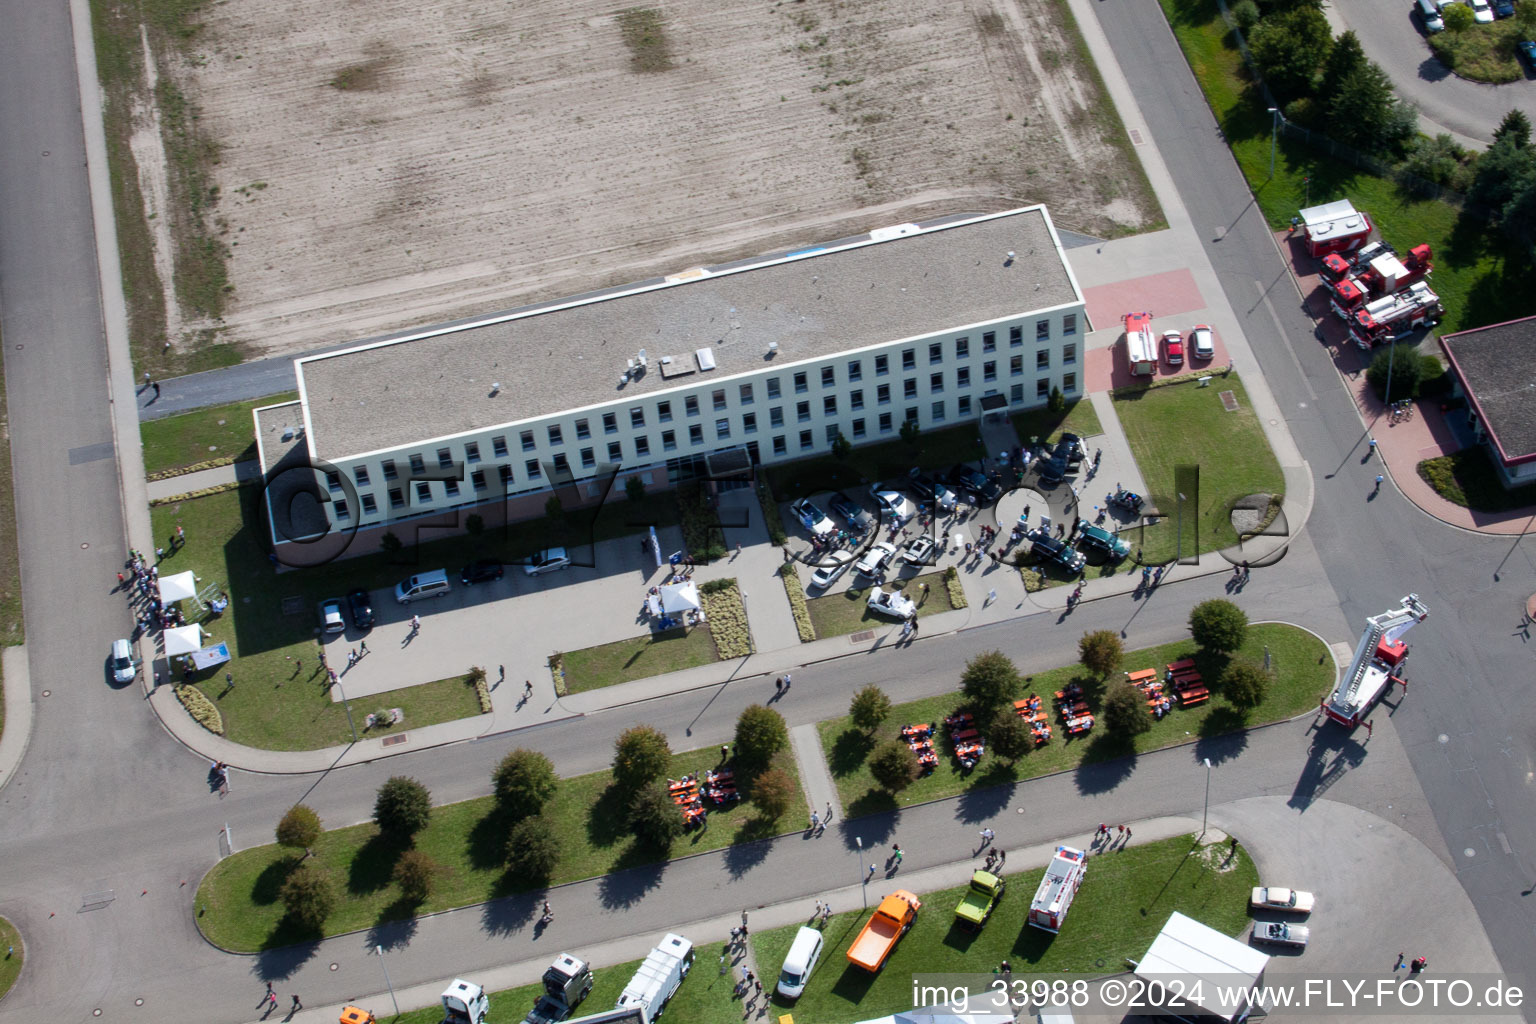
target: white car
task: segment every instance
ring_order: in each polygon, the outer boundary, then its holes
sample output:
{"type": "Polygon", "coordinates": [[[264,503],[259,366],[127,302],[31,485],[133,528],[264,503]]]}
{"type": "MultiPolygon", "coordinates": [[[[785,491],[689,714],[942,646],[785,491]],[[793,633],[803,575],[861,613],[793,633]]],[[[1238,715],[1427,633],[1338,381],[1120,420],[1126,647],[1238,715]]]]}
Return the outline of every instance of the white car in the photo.
{"type": "Polygon", "coordinates": [[[1475,21],[1479,23],[1491,23],[1496,19],[1489,0],[1466,0],[1472,9],[1475,21]]]}
{"type": "Polygon", "coordinates": [[[901,593],[876,588],[871,590],[867,603],[869,609],[879,614],[898,619],[906,619],[916,613],[916,604],[901,593]]]}
{"type": "Polygon", "coordinates": [[[1258,909],[1269,909],[1306,914],[1312,911],[1315,900],[1313,893],[1285,888],[1271,887],[1256,887],[1251,890],[1250,907],[1258,909]]]}
{"type": "Polygon", "coordinates": [[[1256,941],[1298,947],[1306,947],[1311,931],[1305,926],[1274,922],[1255,922],[1252,928],[1252,938],[1256,941]]]}
{"type": "Polygon", "coordinates": [[[906,545],[901,555],[902,560],[910,565],[929,565],[934,563],[937,545],[932,537],[925,534],[915,538],[906,545]]]}
{"type": "Polygon", "coordinates": [[[320,615],[322,622],[322,629],[325,634],[336,634],[344,632],[346,627],[342,612],[342,602],[338,599],[329,599],[322,602],[320,606],[320,615]]]}
{"type": "Polygon", "coordinates": [[[896,547],[892,542],[881,541],[871,545],[859,559],[855,565],[855,571],[860,575],[872,577],[879,573],[889,562],[896,552],[896,547]]]}
{"type": "Polygon", "coordinates": [[[132,647],[128,639],[124,638],[113,641],[111,648],[111,662],[114,680],[119,683],[127,683],[132,681],[137,673],[138,662],[134,656],[132,647]]]}
{"type": "Polygon", "coordinates": [[[879,506],[882,521],[889,523],[893,518],[904,522],[912,518],[917,513],[914,505],[903,493],[892,490],[882,490],[877,483],[870,491],[879,506]]]}
{"type": "Polygon", "coordinates": [[[829,553],[817,566],[811,576],[810,587],[817,589],[827,589],[848,569],[854,559],[853,553],[842,550],[829,553]]]}
{"type": "Polygon", "coordinates": [[[549,548],[524,567],[526,575],[535,576],[564,569],[570,565],[571,561],[563,547],[549,548]]]}
{"type": "Polygon", "coordinates": [[[1189,339],[1190,350],[1194,359],[1208,360],[1214,357],[1214,349],[1212,328],[1208,325],[1198,324],[1193,327],[1189,339]]]}
{"type": "Polygon", "coordinates": [[[790,505],[790,510],[814,537],[823,537],[836,531],[836,524],[821,509],[807,499],[802,499],[790,505]]]}

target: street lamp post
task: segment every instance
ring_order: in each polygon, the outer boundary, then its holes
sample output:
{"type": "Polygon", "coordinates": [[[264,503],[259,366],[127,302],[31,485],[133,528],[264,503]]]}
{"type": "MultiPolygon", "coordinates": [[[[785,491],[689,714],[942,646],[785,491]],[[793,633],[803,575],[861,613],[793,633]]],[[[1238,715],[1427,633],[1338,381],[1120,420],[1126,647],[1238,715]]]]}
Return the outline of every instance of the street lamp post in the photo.
{"type": "Polygon", "coordinates": [[[863,844],[862,837],[855,837],[856,846],[859,852],[860,869],[861,889],[864,907],[867,910],[868,903],[867,898],[867,881],[863,859],[863,844]]]}
{"type": "Polygon", "coordinates": [[[380,960],[387,986],[389,990],[394,1008],[396,1017],[400,1017],[400,1012],[395,994],[388,974],[387,967],[384,960],[382,946],[377,944],[375,948],[376,954],[380,960]]]}
{"type": "Polygon", "coordinates": [[[1272,136],[1271,157],[1269,173],[1269,177],[1272,179],[1275,173],[1277,134],[1281,115],[1279,109],[1275,107],[1271,107],[1267,110],[1272,116],[1272,136]]]}
{"type": "Polygon", "coordinates": [[[1209,758],[1204,758],[1203,761],[1207,771],[1204,809],[1202,817],[1202,824],[1201,839],[1206,834],[1206,830],[1208,818],[1209,798],[1211,771],[1212,766],[1209,758]]]}

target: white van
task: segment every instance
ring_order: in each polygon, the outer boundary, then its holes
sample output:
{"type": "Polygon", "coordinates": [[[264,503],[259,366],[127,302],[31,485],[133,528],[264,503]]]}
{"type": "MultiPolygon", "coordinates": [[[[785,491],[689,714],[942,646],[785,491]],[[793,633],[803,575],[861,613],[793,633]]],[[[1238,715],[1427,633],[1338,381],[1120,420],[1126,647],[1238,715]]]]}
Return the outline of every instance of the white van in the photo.
{"type": "Polygon", "coordinates": [[[786,999],[796,999],[803,993],[809,977],[823,950],[823,934],[817,929],[802,926],[795,937],[783,963],[776,991],[786,999]]]}
{"type": "Polygon", "coordinates": [[[423,599],[442,596],[448,592],[450,585],[446,571],[441,569],[414,575],[396,585],[394,595],[398,603],[406,604],[423,599]]]}

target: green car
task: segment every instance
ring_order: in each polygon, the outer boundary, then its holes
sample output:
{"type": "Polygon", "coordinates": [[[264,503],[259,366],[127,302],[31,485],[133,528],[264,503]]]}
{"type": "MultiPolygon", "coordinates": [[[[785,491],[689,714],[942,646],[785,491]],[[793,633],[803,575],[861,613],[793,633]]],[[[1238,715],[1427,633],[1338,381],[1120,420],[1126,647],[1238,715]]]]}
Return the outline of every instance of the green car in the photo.
{"type": "Polygon", "coordinates": [[[1117,561],[1127,556],[1130,550],[1130,544],[1117,535],[1097,526],[1087,525],[1082,527],[1077,544],[1080,549],[1089,553],[1101,553],[1109,560],[1117,561]]]}
{"type": "Polygon", "coordinates": [[[977,870],[973,874],[969,888],[962,898],[955,912],[956,920],[964,926],[979,930],[984,925],[1003,893],[1006,883],[1004,879],[984,870],[977,870]]]}

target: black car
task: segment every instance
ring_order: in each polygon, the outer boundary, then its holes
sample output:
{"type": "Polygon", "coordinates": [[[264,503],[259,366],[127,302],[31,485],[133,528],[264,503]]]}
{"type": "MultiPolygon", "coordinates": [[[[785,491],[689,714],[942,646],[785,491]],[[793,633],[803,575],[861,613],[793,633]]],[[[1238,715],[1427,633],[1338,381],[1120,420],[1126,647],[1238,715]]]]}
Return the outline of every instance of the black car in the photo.
{"type": "Polygon", "coordinates": [[[935,483],[932,478],[924,474],[918,469],[910,470],[908,485],[911,490],[924,500],[929,501],[933,500],[935,496],[935,483]]]}
{"type": "Polygon", "coordinates": [[[464,568],[460,574],[461,583],[466,586],[475,583],[502,579],[504,575],[504,566],[500,561],[487,559],[474,562],[464,568]]]}
{"type": "Polygon", "coordinates": [[[1068,432],[1061,434],[1056,451],[1058,455],[1064,453],[1069,464],[1079,463],[1083,461],[1085,449],[1081,437],[1073,433],[1068,432]]]}
{"type": "Polygon", "coordinates": [[[839,491],[832,494],[829,499],[828,504],[831,510],[845,520],[860,533],[874,524],[874,517],[870,512],[850,499],[845,493],[839,491]]]}
{"type": "Polygon", "coordinates": [[[1081,571],[1086,563],[1085,556],[1068,545],[1064,541],[1053,536],[1046,530],[1038,528],[1027,533],[1027,537],[1031,545],[1031,553],[1038,561],[1054,563],[1067,572],[1074,573],[1081,571]]]}
{"type": "Polygon", "coordinates": [[[368,630],[376,623],[368,592],[362,589],[355,589],[347,594],[347,601],[354,626],[359,630],[368,630]]]}
{"type": "Polygon", "coordinates": [[[952,468],[949,474],[949,480],[955,485],[971,494],[975,504],[982,506],[990,505],[1000,497],[1002,492],[1001,486],[983,474],[962,463],[952,468]]]}
{"type": "Polygon", "coordinates": [[[1060,483],[1065,477],[1076,469],[1083,459],[1081,439],[1076,434],[1063,434],[1051,454],[1039,460],[1037,470],[1042,481],[1047,484],[1060,483]]]}

